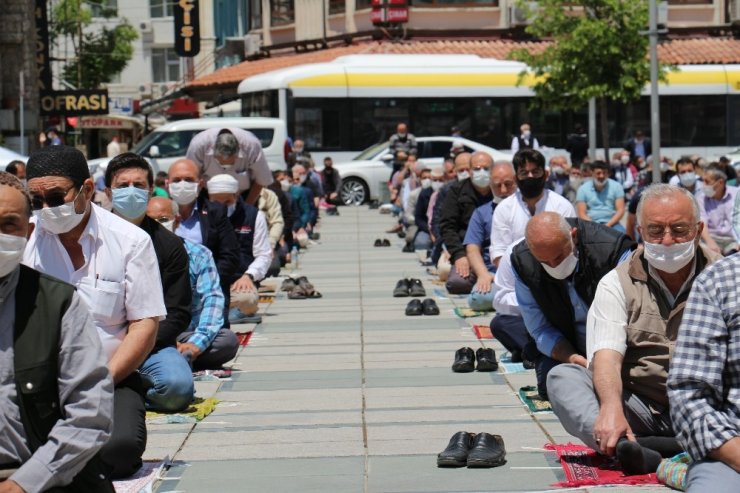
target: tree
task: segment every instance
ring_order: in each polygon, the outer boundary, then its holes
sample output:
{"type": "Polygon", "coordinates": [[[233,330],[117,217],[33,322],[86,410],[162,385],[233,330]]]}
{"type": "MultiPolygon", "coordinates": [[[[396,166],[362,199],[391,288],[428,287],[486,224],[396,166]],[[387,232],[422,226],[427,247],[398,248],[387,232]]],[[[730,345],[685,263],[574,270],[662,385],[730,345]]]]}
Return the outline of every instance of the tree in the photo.
{"type": "MultiPolygon", "coordinates": [[[[552,43],[541,53],[531,53],[523,49],[512,51],[512,57],[527,64],[531,72],[523,71],[519,76],[520,85],[528,75],[534,75],[535,105],[564,110],[576,110],[585,107],[591,98],[597,98],[602,138],[607,160],[609,153],[609,135],[607,105],[609,100],[625,103],[639,99],[642,90],[650,80],[650,68],[648,56],[648,38],[644,33],[648,25],[648,2],[644,0],[573,0],[566,3],[561,0],[539,0],[532,10],[521,0],[519,5],[533,22],[525,30],[539,39],[551,39],[552,43]]],[[[659,67],[661,80],[665,80],[666,65],[659,67]]]]}
{"type": "Polygon", "coordinates": [[[118,25],[111,29],[104,27],[94,32],[86,29],[92,22],[94,8],[97,16],[111,18],[117,15],[116,8],[108,8],[108,0],[62,0],[54,5],[50,25],[51,37],[61,38],[73,46],[74,58],[67,61],[63,69],[62,78],[79,89],[94,89],[107,82],[124,69],[133,56],[133,43],[138,37],[138,33],[125,18],[120,19],[118,25]]]}

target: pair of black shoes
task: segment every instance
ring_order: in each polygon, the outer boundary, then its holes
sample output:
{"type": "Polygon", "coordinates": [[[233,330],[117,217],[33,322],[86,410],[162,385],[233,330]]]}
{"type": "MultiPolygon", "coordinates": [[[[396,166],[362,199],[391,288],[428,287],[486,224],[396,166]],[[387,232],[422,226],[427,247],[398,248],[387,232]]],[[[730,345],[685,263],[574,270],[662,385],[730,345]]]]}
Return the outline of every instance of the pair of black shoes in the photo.
{"type": "Polygon", "coordinates": [[[411,300],[406,307],[405,314],[409,316],[429,315],[427,316],[439,315],[440,311],[435,301],[430,298],[426,298],[423,302],[417,299],[411,300]]]}
{"type": "Polygon", "coordinates": [[[377,238],[374,243],[374,247],[390,247],[391,245],[390,241],[386,238],[387,239],[383,239],[377,238]]]}
{"type": "Polygon", "coordinates": [[[485,433],[474,434],[462,431],[453,435],[446,449],[438,455],[437,463],[438,467],[450,467],[489,468],[504,465],[506,452],[502,436],[485,433]]]}
{"type": "Polygon", "coordinates": [[[398,281],[396,286],[393,291],[393,297],[422,297],[427,295],[420,279],[402,279],[398,281]]]}
{"type": "Polygon", "coordinates": [[[480,348],[474,353],[472,349],[468,347],[463,347],[456,351],[455,355],[455,359],[452,366],[452,372],[465,373],[472,372],[476,369],[475,364],[477,358],[477,371],[482,372],[490,372],[498,370],[498,363],[493,349],[489,348],[480,348]]]}

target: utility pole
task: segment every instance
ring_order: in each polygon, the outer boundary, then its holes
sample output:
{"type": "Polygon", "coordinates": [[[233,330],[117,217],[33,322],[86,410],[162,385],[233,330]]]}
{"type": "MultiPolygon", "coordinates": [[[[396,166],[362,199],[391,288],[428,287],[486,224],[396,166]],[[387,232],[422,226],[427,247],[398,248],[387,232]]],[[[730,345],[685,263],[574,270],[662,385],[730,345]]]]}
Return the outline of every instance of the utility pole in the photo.
{"type": "Polygon", "coordinates": [[[649,0],[649,32],[648,30],[649,41],[651,91],[650,98],[652,157],[652,171],[653,183],[661,183],[660,154],[660,113],[658,85],[658,72],[657,43],[660,32],[658,30],[658,9],[657,0],[649,0]]]}
{"type": "Polygon", "coordinates": [[[24,78],[24,74],[22,69],[19,74],[19,113],[20,135],[20,150],[21,154],[25,155],[25,138],[24,107],[25,95],[24,78]]]}
{"type": "Polygon", "coordinates": [[[77,34],[78,38],[77,69],[77,87],[82,89],[82,28],[81,13],[82,9],[81,0],[77,0],[77,34]]]}
{"type": "Polygon", "coordinates": [[[596,102],[595,98],[590,98],[588,106],[588,128],[589,150],[589,158],[591,162],[596,161],[596,140],[597,136],[596,117],[596,102]]]}

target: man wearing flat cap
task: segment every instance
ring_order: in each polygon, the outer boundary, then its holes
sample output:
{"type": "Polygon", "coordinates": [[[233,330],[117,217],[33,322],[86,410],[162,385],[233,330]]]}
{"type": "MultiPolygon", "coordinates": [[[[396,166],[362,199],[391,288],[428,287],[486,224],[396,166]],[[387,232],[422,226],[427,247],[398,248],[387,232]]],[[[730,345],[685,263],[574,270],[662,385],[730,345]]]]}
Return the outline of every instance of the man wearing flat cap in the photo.
{"type": "Polygon", "coordinates": [[[258,323],[261,319],[255,315],[257,311],[259,298],[257,290],[258,284],[266,275],[272,260],[272,252],[269,241],[267,224],[264,214],[255,207],[245,202],[238,194],[238,181],[228,174],[221,174],[213,177],[208,181],[207,186],[211,200],[222,204],[226,207],[230,222],[235,232],[240,248],[241,265],[239,272],[243,274],[231,284],[230,319],[231,323],[258,323]]]}
{"type": "Polygon", "coordinates": [[[140,468],[142,455],[146,445],[145,411],[143,385],[137,370],[154,346],[159,320],[166,314],[157,259],[150,237],[145,231],[91,203],[95,189],[83,154],[77,149],[66,146],[49,146],[33,153],[27,162],[27,180],[36,225],[29,238],[23,259],[25,265],[72,284],[89,308],[114,382],[114,424],[111,438],[101,450],[103,461],[109,466],[113,479],[130,476],[140,468]]]}

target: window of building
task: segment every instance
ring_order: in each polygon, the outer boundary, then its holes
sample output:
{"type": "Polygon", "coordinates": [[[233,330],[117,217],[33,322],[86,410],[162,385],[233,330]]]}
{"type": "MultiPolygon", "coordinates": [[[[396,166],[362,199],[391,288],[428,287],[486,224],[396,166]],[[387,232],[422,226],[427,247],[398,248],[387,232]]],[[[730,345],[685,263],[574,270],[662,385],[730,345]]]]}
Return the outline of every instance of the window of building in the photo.
{"type": "Polygon", "coordinates": [[[464,6],[498,6],[498,0],[412,0],[412,5],[420,7],[441,7],[464,6]]]}
{"type": "Polygon", "coordinates": [[[216,0],[214,3],[214,27],[216,40],[219,47],[224,45],[226,38],[232,37],[243,37],[247,29],[247,22],[246,3],[240,0],[216,0]]]}
{"type": "Polygon", "coordinates": [[[173,48],[152,48],[152,78],[153,82],[170,82],[180,80],[180,58],[176,53],[173,48]]]}
{"type": "Polygon", "coordinates": [[[87,3],[92,13],[92,17],[112,17],[117,16],[117,0],[99,0],[94,2],[88,1],[87,3]]]}
{"type": "Polygon", "coordinates": [[[271,26],[280,26],[294,23],[295,16],[294,5],[294,0],[270,0],[270,4],[271,26]]]}
{"type": "Polygon", "coordinates": [[[700,4],[711,5],[713,2],[713,0],[668,0],[669,5],[679,5],[700,4]]]}
{"type": "Polygon", "coordinates": [[[346,8],[345,5],[345,0],[329,0],[329,14],[338,14],[345,13],[346,8]]]}
{"type": "Polygon", "coordinates": [[[262,28],[262,4],[261,0],[249,0],[249,30],[258,29],[262,28]]]}
{"type": "Polygon", "coordinates": [[[371,6],[371,0],[356,0],[355,6],[356,10],[358,10],[368,8],[372,7],[371,6]]]}
{"type": "Polygon", "coordinates": [[[168,17],[173,16],[175,0],[150,0],[150,16],[153,18],[168,17]]]}

